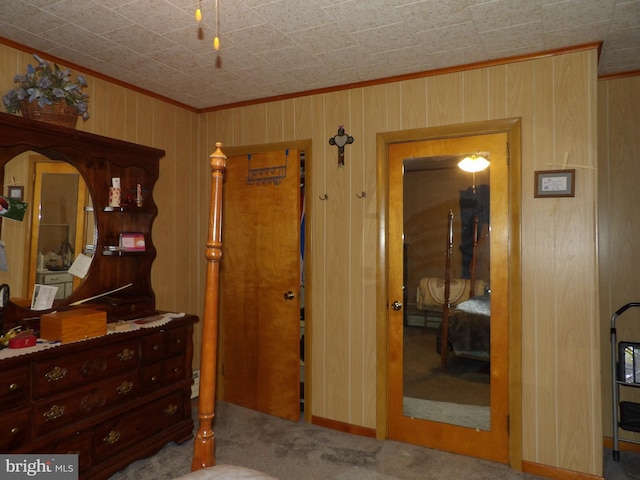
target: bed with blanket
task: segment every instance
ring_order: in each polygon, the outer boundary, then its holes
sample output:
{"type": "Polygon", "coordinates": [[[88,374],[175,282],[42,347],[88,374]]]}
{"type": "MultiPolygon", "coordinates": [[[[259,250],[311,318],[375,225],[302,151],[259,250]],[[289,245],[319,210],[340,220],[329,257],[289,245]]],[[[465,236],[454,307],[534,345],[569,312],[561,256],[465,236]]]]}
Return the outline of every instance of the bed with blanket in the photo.
{"type": "Polygon", "coordinates": [[[449,353],[457,356],[474,358],[488,361],[490,357],[490,335],[491,313],[490,290],[487,281],[476,278],[476,269],[478,246],[478,217],[473,218],[473,244],[470,262],[470,279],[451,278],[451,258],[453,246],[453,214],[451,210],[448,215],[445,272],[444,279],[424,278],[420,281],[417,294],[417,308],[426,311],[436,308],[442,308],[442,320],[440,324],[436,350],[441,354],[441,368],[446,370],[449,353]]]}
{"type": "Polygon", "coordinates": [[[200,378],[200,385],[198,401],[198,414],[199,422],[195,437],[191,473],[180,477],[179,480],[276,480],[272,477],[254,470],[232,465],[216,465],[215,456],[215,441],[213,427],[215,407],[217,368],[217,349],[219,298],[218,294],[220,261],[222,254],[221,224],[222,220],[222,189],[226,158],[221,149],[221,143],[217,142],[215,151],[210,156],[212,176],[209,222],[205,256],[207,260],[205,291],[205,302],[202,323],[200,378]]]}

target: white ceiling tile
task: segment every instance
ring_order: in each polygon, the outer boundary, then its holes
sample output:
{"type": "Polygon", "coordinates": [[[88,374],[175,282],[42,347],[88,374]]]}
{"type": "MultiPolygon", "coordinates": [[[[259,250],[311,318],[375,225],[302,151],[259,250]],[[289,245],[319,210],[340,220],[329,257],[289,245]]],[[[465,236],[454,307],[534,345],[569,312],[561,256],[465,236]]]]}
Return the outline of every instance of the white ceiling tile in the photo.
{"type": "Polygon", "coordinates": [[[266,21],[282,32],[287,33],[310,29],[325,24],[330,23],[332,20],[330,16],[314,2],[307,2],[303,3],[295,0],[278,0],[254,8],[255,12],[266,21]]]}
{"type": "Polygon", "coordinates": [[[130,48],[135,51],[145,54],[165,50],[173,46],[173,42],[139,25],[132,25],[116,30],[104,33],[103,36],[113,42],[130,48]]]}
{"type": "Polygon", "coordinates": [[[544,46],[543,38],[538,34],[542,26],[540,21],[530,23],[512,26],[500,29],[484,32],[479,35],[479,39],[483,44],[488,54],[493,58],[502,52],[512,52],[524,49],[528,51],[542,50],[544,46]]]}
{"type": "Polygon", "coordinates": [[[110,9],[92,0],[63,0],[44,8],[44,11],[52,14],[64,20],[95,33],[101,33],[133,24],[132,20],[129,20],[110,9]]]}
{"type": "Polygon", "coordinates": [[[302,48],[312,54],[318,54],[323,52],[336,50],[347,47],[356,46],[356,41],[352,38],[341,28],[335,23],[330,23],[300,31],[293,32],[288,34],[288,38],[296,45],[302,48]]]}
{"type": "Polygon", "coordinates": [[[114,8],[113,11],[119,14],[137,24],[142,25],[147,29],[160,34],[183,28],[187,26],[195,23],[194,16],[178,8],[167,0],[138,0],[123,5],[119,7],[114,8]]]}
{"type": "Polygon", "coordinates": [[[482,62],[495,59],[603,41],[598,73],[607,74],[640,70],[640,0],[219,0],[219,19],[215,13],[215,0],[1,0],[0,5],[0,36],[69,62],[201,109],[276,94],[280,95],[307,90],[482,62]],[[194,16],[196,5],[202,5],[201,39],[194,16]],[[211,47],[217,29],[222,49],[217,54],[211,47]]]}
{"type": "Polygon", "coordinates": [[[267,24],[263,24],[230,32],[225,36],[235,43],[257,54],[275,51],[283,48],[295,46],[292,41],[286,36],[273,27],[267,24]]]}

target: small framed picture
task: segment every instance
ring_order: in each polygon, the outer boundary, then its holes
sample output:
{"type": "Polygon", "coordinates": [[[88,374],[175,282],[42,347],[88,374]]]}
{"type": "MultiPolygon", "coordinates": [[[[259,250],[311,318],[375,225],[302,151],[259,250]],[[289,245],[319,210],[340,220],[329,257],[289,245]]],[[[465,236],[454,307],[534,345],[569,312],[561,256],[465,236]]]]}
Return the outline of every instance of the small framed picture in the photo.
{"type": "Polygon", "coordinates": [[[575,169],[566,169],[562,170],[556,170],[536,171],[535,176],[534,197],[538,198],[545,197],[574,197],[575,193],[575,169]]]}
{"type": "Polygon", "coordinates": [[[8,187],[8,194],[7,196],[12,199],[23,201],[24,197],[24,187],[22,186],[16,186],[12,185],[8,187]]]}

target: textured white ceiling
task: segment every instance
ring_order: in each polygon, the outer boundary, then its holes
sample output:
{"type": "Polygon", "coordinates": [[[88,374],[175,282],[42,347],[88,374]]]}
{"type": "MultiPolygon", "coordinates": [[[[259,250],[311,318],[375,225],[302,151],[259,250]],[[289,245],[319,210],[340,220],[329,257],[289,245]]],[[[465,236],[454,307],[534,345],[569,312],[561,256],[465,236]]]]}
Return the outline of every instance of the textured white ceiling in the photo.
{"type": "Polygon", "coordinates": [[[199,0],[0,0],[0,36],[23,45],[199,109],[353,83],[598,42],[603,42],[598,74],[640,71],[640,0],[231,0],[218,0],[221,49],[217,55],[212,47],[216,26],[214,0],[201,0],[203,39],[199,39],[194,13],[199,0]]]}

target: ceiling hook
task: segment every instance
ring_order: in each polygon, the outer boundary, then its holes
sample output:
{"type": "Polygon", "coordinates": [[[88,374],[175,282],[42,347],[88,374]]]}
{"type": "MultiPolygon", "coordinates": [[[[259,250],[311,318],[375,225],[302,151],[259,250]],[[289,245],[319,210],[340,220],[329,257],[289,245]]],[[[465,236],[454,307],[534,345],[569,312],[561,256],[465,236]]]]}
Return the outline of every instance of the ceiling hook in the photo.
{"type": "Polygon", "coordinates": [[[319,199],[322,200],[327,200],[328,198],[328,194],[325,193],[323,196],[319,196],[319,199]]]}
{"type": "Polygon", "coordinates": [[[361,194],[357,194],[357,193],[355,194],[357,198],[366,198],[366,192],[364,191],[363,190],[361,194]]]}

